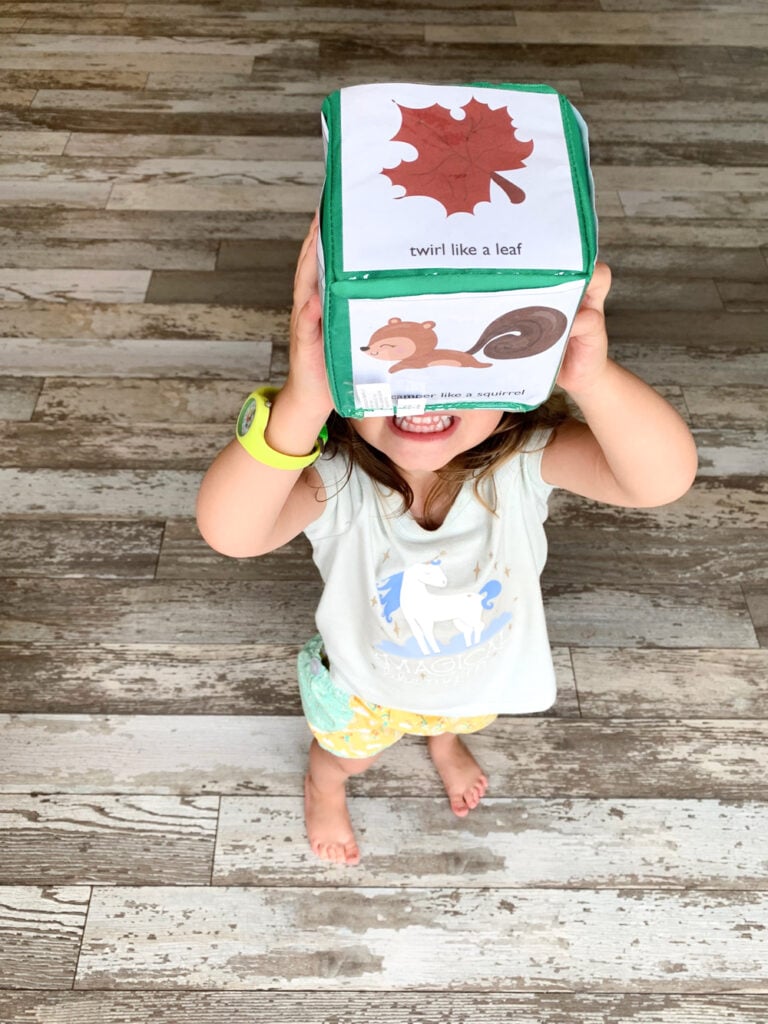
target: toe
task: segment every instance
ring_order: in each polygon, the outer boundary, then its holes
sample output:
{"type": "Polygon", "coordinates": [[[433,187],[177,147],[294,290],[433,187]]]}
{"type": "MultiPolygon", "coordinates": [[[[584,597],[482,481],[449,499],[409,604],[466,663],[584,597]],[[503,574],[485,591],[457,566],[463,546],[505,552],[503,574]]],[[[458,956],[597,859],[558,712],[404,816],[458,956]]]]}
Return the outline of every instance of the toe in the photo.
{"type": "Polygon", "coordinates": [[[460,817],[466,817],[468,814],[470,809],[463,795],[452,796],[450,802],[451,808],[454,813],[455,814],[460,817]]]}

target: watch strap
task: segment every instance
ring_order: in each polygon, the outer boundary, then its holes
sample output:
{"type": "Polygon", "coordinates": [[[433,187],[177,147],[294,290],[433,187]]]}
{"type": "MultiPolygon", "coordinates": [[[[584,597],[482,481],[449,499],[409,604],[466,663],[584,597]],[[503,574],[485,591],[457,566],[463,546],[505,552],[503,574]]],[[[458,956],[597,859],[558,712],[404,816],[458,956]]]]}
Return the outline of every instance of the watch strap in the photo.
{"type": "Polygon", "coordinates": [[[267,386],[251,393],[244,402],[237,420],[236,429],[236,437],[243,448],[254,458],[261,463],[274,468],[288,470],[299,470],[311,465],[319,456],[328,437],[327,428],[323,427],[314,448],[309,454],[300,456],[287,455],[271,448],[266,441],[265,435],[272,403],[280,388],[267,386]]]}

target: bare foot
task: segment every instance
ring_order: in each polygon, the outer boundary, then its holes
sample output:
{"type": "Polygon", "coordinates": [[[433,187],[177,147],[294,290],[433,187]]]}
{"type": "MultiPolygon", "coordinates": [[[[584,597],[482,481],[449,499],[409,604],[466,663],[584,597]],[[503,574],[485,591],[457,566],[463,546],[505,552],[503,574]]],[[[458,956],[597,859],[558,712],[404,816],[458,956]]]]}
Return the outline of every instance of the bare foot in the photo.
{"type": "Polygon", "coordinates": [[[450,802],[451,809],[459,817],[467,816],[469,811],[477,807],[488,788],[488,781],[471,753],[457,735],[448,733],[428,738],[428,747],[430,755],[444,783],[450,802]]]}
{"type": "Polygon", "coordinates": [[[340,864],[355,865],[360,862],[360,854],[351,825],[347,809],[345,788],[343,784],[331,791],[320,790],[312,780],[311,774],[307,773],[305,780],[305,818],[307,833],[312,851],[321,859],[340,864]]]}

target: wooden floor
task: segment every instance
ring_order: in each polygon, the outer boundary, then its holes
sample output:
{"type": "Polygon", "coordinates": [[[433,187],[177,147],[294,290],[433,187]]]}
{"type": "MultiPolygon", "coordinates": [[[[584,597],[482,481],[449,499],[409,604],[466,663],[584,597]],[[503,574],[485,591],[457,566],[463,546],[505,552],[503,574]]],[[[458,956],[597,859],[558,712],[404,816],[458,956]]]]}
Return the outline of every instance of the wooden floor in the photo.
{"type": "Polygon", "coordinates": [[[2,613],[0,624],[0,1020],[5,1024],[287,1023],[762,1024],[768,1019],[768,404],[766,54],[768,15],[763,0],[581,0],[368,2],[8,0],[0,5],[0,369],[0,562],[2,613]],[[618,511],[559,494],[553,502],[545,588],[561,693],[553,713],[503,720],[471,741],[490,776],[492,799],[464,822],[452,817],[420,740],[405,741],[351,788],[364,862],[354,870],[314,863],[304,843],[300,795],[307,739],[292,668],[297,644],[309,634],[319,587],[303,539],[258,562],[217,558],[196,535],[192,507],[201,472],[228,438],[239,402],[255,382],[283,379],[292,266],[322,182],[319,101],[337,85],[377,81],[546,81],[566,92],[591,124],[603,253],[616,273],[609,318],[615,358],[659,387],[690,421],[700,444],[701,479],[683,502],[657,511],[618,511]]]}

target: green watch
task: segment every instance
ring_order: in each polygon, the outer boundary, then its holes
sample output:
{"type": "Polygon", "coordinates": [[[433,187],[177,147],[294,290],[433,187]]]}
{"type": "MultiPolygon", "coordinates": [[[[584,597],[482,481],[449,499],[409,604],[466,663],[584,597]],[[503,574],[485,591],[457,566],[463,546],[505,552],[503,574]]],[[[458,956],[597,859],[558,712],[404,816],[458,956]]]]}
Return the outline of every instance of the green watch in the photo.
{"type": "Polygon", "coordinates": [[[243,404],[236,425],[236,437],[244,449],[254,458],[261,463],[274,468],[288,470],[302,469],[310,465],[319,457],[328,438],[327,428],[323,426],[315,446],[309,454],[301,456],[287,455],[274,450],[266,442],[265,433],[269,418],[272,402],[280,389],[276,387],[263,387],[251,393],[243,404]]]}

